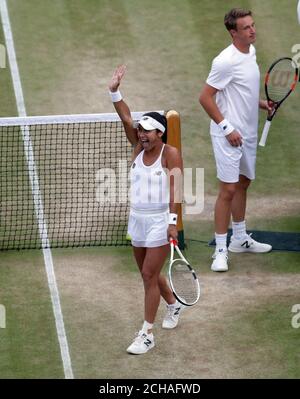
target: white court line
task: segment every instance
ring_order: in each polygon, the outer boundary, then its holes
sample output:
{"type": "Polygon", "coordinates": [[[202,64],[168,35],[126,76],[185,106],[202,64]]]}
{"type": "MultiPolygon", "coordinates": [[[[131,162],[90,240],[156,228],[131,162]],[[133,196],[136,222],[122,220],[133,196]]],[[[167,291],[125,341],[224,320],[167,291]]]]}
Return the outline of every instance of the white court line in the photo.
{"type": "MultiPolygon", "coordinates": [[[[66,380],[74,378],[64,324],[55,274],[54,269],[52,255],[49,243],[46,223],[45,223],[42,199],[34,159],[34,155],[28,126],[23,126],[22,131],[24,145],[24,149],[27,161],[32,191],[35,207],[36,216],[38,223],[40,236],[42,241],[43,254],[50,293],[55,320],[57,333],[63,365],[66,380]]],[[[8,57],[10,66],[13,85],[15,94],[18,113],[20,117],[26,117],[26,111],[21,83],[12,34],[6,0],[0,0],[0,10],[8,57]]]]}

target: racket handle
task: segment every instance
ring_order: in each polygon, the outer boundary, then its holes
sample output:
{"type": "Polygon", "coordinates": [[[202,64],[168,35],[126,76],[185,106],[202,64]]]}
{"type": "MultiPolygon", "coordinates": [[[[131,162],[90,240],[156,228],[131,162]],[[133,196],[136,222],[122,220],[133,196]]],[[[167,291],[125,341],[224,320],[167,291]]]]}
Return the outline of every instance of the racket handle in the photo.
{"type": "Polygon", "coordinates": [[[271,121],[267,120],[265,123],[261,138],[259,143],[259,147],[260,146],[264,147],[266,143],[267,138],[271,123],[271,121]]]}
{"type": "Polygon", "coordinates": [[[174,244],[172,245],[177,246],[178,244],[177,240],[173,239],[170,239],[170,244],[174,244]]]}

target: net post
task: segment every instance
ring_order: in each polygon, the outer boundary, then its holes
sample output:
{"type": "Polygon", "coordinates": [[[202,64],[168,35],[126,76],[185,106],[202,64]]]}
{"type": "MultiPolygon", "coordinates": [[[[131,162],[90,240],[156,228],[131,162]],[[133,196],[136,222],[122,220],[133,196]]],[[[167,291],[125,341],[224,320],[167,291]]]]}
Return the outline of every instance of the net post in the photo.
{"type": "MultiPolygon", "coordinates": [[[[181,131],[180,116],[178,112],[174,110],[170,110],[165,113],[167,120],[167,144],[175,147],[179,150],[181,155],[181,131]]],[[[178,211],[178,219],[177,223],[178,237],[178,245],[180,249],[185,249],[184,234],[182,215],[182,204],[179,204],[178,211]]]]}

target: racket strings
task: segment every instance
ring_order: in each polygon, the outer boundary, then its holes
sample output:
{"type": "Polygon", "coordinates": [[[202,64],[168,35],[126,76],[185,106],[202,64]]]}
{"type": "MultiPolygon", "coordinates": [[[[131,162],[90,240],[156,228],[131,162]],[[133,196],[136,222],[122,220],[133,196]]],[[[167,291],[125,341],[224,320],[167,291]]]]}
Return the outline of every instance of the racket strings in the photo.
{"type": "Polygon", "coordinates": [[[177,262],[172,265],[171,277],[173,285],[174,290],[178,297],[182,298],[186,303],[191,304],[197,300],[199,291],[198,282],[195,278],[194,274],[188,267],[185,263],[177,262]]]}
{"type": "Polygon", "coordinates": [[[298,77],[295,69],[291,60],[282,60],[277,63],[269,73],[267,87],[269,97],[272,101],[277,102],[281,101],[290,91],[293,87],[295,81],[298,77]]]}

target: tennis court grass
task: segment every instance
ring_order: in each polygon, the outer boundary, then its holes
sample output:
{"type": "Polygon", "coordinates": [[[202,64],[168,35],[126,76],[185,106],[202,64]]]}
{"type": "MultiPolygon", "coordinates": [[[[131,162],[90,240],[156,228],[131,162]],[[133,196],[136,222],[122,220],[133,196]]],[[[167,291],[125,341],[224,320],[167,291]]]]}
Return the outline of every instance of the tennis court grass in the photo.
{"type": "MultiPolygon", "coordinates": [[[[233,355],[234,361],[231,365],[231,374],[237,373],[243,378],[292,378],[297,379],[300,377],[299,362],[299,353],[297,349],[299,337],[299,329],[293,328],[291,322],[294,315],[291,310],[295,302],[295,292],[290,294],[287,293],[279,297],[270,293],[268,300],[264,303],[260,301],[259,306],[255,305],[245,306],[244,310],[232,317],[232,321],[230,324],[230,329],[224,330],[223,339],[224,345],[229,352],[233,355]]],[[[298,296],[298,303],[300,302],[300,296],[298,296]]]]}
{"type": "Polygon", "coordinates": [[[49,290],[46,279],[41,251],[12,251],[2,252],[0,260],[0,303],[6,307],[6,328],[0,328],[0,378],[64,378],[56,333],[52,308],[49,298],[49,290]]]}

